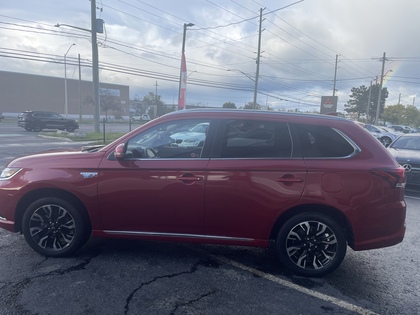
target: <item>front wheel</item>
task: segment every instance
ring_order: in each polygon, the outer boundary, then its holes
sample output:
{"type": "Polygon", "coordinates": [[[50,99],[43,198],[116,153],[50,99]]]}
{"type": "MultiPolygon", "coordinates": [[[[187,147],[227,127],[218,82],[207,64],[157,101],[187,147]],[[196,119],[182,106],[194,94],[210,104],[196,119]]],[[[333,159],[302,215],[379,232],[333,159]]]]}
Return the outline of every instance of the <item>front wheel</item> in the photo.
{"type": "Polygon", "coordinates": [[[327,216],[317,213],[302,213],[291,218],[281,227],[276,240],[276,247],[278,255],[282,263],[297,275],[312,277],[319,277],[324,276],[334,271],[341,263],[345,257],[347,246],[346,238],[342,228],[336,221],[327,216]]]}
{"type": "Polygon", "coordinates": [[[46,197],[33,202],[27,209],[23,217],[22,227],[24,236],[30,247],[37,252],[43,255],[51,257],[60,257],[70,255],[82,246],[87,242],[89,229],[87,228],[88,224],[84,221],[82,216],[72,204],[64,200],[53,197],[46,197]]]}

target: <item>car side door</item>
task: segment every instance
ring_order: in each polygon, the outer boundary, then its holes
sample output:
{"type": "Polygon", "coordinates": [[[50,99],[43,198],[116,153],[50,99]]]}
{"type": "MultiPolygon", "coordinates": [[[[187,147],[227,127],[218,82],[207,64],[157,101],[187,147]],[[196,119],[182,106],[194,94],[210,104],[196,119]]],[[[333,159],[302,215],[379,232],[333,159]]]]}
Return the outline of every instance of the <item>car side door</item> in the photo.
{"type": "Polygon", "coordinates": [[[232,240],[258,243],[261,240],[267,240],[271,229],[276,219],[284,209],[299,200],[303,191],[307,174],[307,169],[302,157],[294,157],[292,140],[287,122],[260,120],[237,120],[223,120],[216,139],[215,148],[208,165],[208,175],[206,189],[206,205],[205,212],[206,230],[208,235],[227,237],[232,240]]]}
{"type": "Polygon", "coordinates": [[[199,234],[203,233],[204,223],[204,190],[207,176],[206,169],[209,158],[205,148],[210,145],[207,136],[202,146],[178,147],[171,137],[172,134],[186,130],[199,123],[210,122],[209,119],[188,119],[184,120],[167,122],[152,126],[129,139],[125,144],[125,158],[116,160],[112,155],[102,161],[99,168],[98,185],[98,201],[104,229],[113,233],[148,236],[153,237],[172,237],[199,234]]]}

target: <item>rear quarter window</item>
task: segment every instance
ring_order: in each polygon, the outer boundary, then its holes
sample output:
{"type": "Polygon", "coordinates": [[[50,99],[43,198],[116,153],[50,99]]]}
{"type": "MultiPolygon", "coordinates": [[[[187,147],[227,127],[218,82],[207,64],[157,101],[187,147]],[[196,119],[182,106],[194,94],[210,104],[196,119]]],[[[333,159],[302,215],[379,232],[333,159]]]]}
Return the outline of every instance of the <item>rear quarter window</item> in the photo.
{"type": "Polygon", "coordinates": [[[224,129],[222,140],[220,157],[225,158],[290,158],[292,154],[292,145],[291,138],[287,124],[283,122],[264,121],[256,120],[233,120],[227,122],[224,129]]]}
{"type": "Polygon", "coordinates": [[[352,155],[356,152],[356,148],[351,143],[348,137],[341,132],[331,127],[324,126],[310,125],[296,124],[294,127],[300,146],[300,150],[303,157],[308,158],[339,158],[348,157],[352,155]]]}

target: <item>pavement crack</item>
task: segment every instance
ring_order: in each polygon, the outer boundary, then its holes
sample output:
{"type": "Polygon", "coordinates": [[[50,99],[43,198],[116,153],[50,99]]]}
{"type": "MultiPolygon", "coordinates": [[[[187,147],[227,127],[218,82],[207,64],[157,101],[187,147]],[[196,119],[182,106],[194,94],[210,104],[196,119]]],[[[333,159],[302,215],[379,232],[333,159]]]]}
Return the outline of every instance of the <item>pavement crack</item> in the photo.
{"type": "Polygon", "coordinates": [[[176,277],[182,275],[187,274],[191,274],[197,271],[199,266],[210,267],[214,267],[218,268],[219,264],[218,262],[209,258],[201,260],[200,260],[193,265],[189,270],[176,273],[158,276],[146,282],[141,283],[141,284],[130,293],[126,300],[126,303],[124,309],[124,315],[128,314],[130,305],[130,303],[137,292],[144,287],[161,279],[168,279],[176,277]]]}
{"type": "Polygon", "coordinates": [[[32,314],[27,310],[23,309],[23,308],[18,302],[18,298],[21,294],[24,289],[36,279],[46,277],[53,275],[63,275],[75,271],[84,270],[87,265],[96,257],[100,254],[98,253],[85,259],[80,263],[74,266],[68,268],[55,270],[50,272],[30,277],[25,278],[18,282],[13,284],[7,283],[1,288],[0,292],[2,297],[0,300],[0,310],[3,307],[10,309],[10,306],[14,306],[14,308],[19,315],[24,314],[32,314]]]}
{"type": "Polygon", "coordinates": [[[91,263],[92,259],[96,258],[99,254],[98,253],[84,259],[81,263],[80,263],[74,266],[68,267],[70,268],[54,270],[42,275],[36,276],[39,277],[44,277],[52,275],[63,275],[71,272],[76,271],[84,270],[88,264],[89,265],[91,263]]]}
{"type": "Polygon", "coordinates": [[[176,305],[172,311],[171,310],[170,315],[175,315],[176,311],[180,308],[182,307],[191,305],[196,302],[200,301],[200,300],[216,293],[217,291],[215,290],[213,290],[209,292],[203,294],[197,298],[184,303],[180,303],[176,305]]]}

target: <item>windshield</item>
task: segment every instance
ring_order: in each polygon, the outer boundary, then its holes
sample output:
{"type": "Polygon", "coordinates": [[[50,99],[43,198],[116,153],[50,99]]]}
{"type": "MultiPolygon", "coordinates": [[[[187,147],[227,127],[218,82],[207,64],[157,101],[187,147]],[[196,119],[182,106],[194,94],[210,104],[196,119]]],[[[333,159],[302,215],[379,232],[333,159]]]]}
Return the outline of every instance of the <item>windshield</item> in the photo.
{"type": "Polygon", "coordinates": [[[418,136],[404,136],[406,137],[401,137],[394,142],[391,147],[395,149],[417,150],[420,150],[420,137],[418,136]]]}

